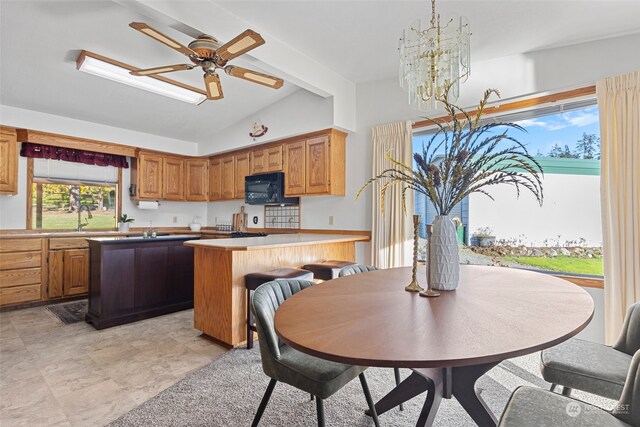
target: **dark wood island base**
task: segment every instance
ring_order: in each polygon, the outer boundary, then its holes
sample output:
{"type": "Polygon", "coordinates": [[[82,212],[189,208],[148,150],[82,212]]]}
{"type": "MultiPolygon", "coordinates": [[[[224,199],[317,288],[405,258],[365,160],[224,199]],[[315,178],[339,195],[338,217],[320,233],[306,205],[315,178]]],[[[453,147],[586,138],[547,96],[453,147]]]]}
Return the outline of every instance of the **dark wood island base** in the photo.
{"type": "Polygon", "coordinates": [[[183,245],[184,241],[198,239],[198,237],[179,235],[144,239],[135,237],[102,238],[88,239],[91,253],[90,281],[86,321],[98,329],[102,329],[187,309],[193,308],[194,254],[193,248],[183,245]]]}

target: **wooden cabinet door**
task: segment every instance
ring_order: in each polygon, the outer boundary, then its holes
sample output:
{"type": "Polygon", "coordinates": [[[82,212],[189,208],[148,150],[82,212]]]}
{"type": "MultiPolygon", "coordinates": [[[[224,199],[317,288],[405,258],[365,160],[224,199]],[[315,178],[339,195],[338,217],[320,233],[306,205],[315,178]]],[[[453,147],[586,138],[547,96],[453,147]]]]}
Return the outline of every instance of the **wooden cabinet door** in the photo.
{"type": "Polygon", "coordinates": [[[250,155],[251,161],[250,159],[251,167],[251,175],[268,172],[267,157],[267,149],[259,149],[251,152],[250,155]]]}
{"type": "Polygon", "coordinates": [[[321,137],[313,138],[306,141],[306,171],[305,190],[306,194],[322,194],[329,193],[330,187],[330,164],[329,159],[330,155],[329,138],[325,136],[321,137]]]}
{"type": "Polygon", "coordinates": [[[49,251],[48,262],[48,298],[55,298],[63,296],[64,288],[64,251],[58,250],[56,251],[49,251]]]}
{"type": "Polygon", "coordinates": [[[234,198],[239,199],[245,199],[245,177],[250,174],[250,167],[249,152],[239,154],[235,155],[235,163],[234,198]]]}
{"type": "Polygon", "coordinates": [[[64,250],[64,273],[64,295],[67,296],[82,294],[88,292],[89,278],[89,249],[78,249],[74,250],[64,250]]]}
{"type": "Polygon", "coordinates": [[[212,201],[221,200],[221,162],[219,158],[215,158],[210,160],[209,165],[209,200],[212,201]]]}
{"type": "Polygon", "coordinates": [[[229,200],[234,198],[235,181],[234,164],[234,156],[229,156],[221,159],[221,200],[229,200]]]}
{"type": "Polygon", "coordinates": [[[0,194],[17,194],[18,168],[17,138],[15,129],[6,127],[0,127],[0,194]]]}
{"type": "Polygon", "coordinates": [[[163,165],[163,156],[150,153],[140,153],[138,160],[138,168],[137,172],[138,178],[138,194],[140,198],[155,199],[162,199],[163,165]]]}
{"type": "Polygon", "coordinates": [[[297,196],[305,194],[305,178],[306,174],[305,161],[305,141],[294,142],[284,145],[284,160],[285,182],[285,196],[297,196]]]}
{"type": "Polygon", "coordinates": [[[164,157],[162,165],[163,171],[163,199],[172,200],[185,200],[185,181],[184,177],[185,173],[185,160],[180,158],[168,157],[164,157]]]}
{"type": "Polygon", "coordinates": [[[283,148],[282,145],[280,145],[266,149],[267,153],[267,171],[271,172],[282,171],[283,169],[283,148]]]}
{"type": "Polygon", "coordinates": [[[190,201],[207,201],[209,191],[208,187],[209,183],[209,174],[208,167],[209,163],[207,159],[188,159],[186,162],[187,176],[186,195],[186,199],[190,201]]]}

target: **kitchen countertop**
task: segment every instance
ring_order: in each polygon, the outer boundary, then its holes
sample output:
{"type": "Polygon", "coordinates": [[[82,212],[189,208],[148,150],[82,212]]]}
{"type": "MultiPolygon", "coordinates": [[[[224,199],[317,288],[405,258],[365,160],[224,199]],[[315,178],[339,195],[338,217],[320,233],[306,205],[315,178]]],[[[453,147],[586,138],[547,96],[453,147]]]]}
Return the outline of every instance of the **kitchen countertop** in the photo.
{"type": "Polygon", "coordinates": [[[367,241],[371,238],[367,235],[316,234],[308,233],[301,233],[299,234],[278,234],[259,237],[253,237],[205,240],[200,241],[186,242],[185,246],[191,246],[195,248],[220,250],[229,251],[246,251],[257,250],[281,247],[298,246],[302,246],[326,243],[332,243],[362,241],[367,241]]]}
{"type": "MultiPolygon", "coordinates": [[[[87,238],[102,237],[124,237],[134,235],[138,235],[143,232],[143,228],[138,229],[134,229],[128,232],[110,231],[85,231],[81,232],[73,231],[30,231],[4,232],[0,233],[0,239],[31,238],[52,238],[83,237],[87,238]]],[[[231,231],[204,230],[196,231],[192,231],[187,229],[183,230],[164,230],[161,226],[158,230],[159,233],[179,233],[182,235],[198,235],[231,236],[231,231]]]]}
{"type": "Polygon", "coordinates": [[[200,239],[200,236],[188,235],[160,235],[154,238],[149,237],[145,238],[140,235],[134,236],[103,237],[88,238],[87,240],[91,242],[98,242],[102,244],[123,244],[143,242],[150,243],[160,241],[191,240],[200,239]]]}

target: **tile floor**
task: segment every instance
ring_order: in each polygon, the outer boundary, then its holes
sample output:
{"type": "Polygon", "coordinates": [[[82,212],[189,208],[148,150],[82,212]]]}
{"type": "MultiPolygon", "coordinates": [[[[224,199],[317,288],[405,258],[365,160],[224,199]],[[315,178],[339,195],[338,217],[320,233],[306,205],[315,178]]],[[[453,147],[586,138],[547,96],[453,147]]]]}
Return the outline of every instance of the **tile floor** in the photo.
{"type": "Polygon", "coordinates": [[[189,310],[99,331],[83,321],[65,326],[43,307],[0,313],[0,423],[1,427],[20,426],[102,426],[112,421],[181,379],[189,373],[207,364],[225,352],[224,348],[200,337],[200,332],[193,328],[193,311],[189,310]]]}

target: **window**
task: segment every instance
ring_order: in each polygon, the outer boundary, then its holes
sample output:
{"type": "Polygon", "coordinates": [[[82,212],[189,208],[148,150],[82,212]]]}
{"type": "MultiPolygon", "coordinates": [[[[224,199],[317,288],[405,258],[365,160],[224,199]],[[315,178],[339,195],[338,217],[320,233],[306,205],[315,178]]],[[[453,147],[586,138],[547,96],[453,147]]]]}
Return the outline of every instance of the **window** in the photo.
{"type": "Polygon", "coordinates": [[[59,160],[33,159],[34,164],[30,198],[31,202],[29,227],[33,229],[53,230],[102,229],[114,229],[117,225],[120,197],[120,172],[118,168],[110,166],[106,167],[69,162],[59,160]]]}
{"type": "MultiPolygon", "coordinates": [[[[525,133],[510,131],[511,135],[526,144],[528,151],[534,155],[544,170],[544,205],[540,207],[533,196],[523,191],[518,199],[513,187],[505,185],[487,188],[496,201],[478,193],[471,194],[452,215],[459,217],[462,223],[459,232],[459,241],[469,246],[461,249],[461,261],[466,263],[510,266],[556,272],[601,276],[603,272],[600,209],[600,151],[598,109],[594,99],[587,99],[487,119],[517,123],[525,129],[525,133]]],[[[432,208],[423,195],[416,195],[416,210],[428,223],[433,220],[432,208]]],[[[414,151],[422,149],[422,143],[429,140],[434,133],[423,132],[414,134],[414,151]]]]}

